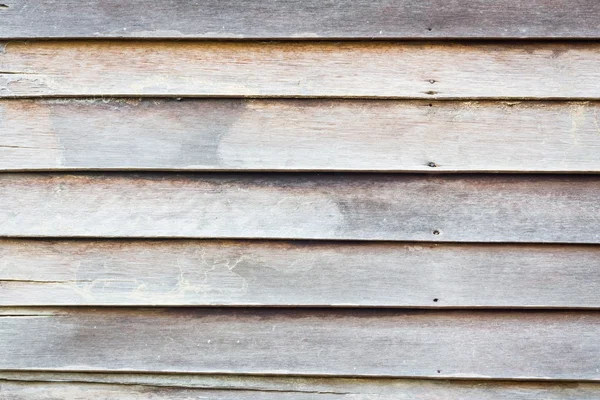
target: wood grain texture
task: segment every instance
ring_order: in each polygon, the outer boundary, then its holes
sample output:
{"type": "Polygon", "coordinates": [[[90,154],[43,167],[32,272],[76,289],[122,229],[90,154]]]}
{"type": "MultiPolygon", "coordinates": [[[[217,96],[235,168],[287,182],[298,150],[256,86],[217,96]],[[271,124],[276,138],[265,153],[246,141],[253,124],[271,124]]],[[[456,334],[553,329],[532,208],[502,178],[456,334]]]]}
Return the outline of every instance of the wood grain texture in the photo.
{"type": "Polygon", "coordinates": [[[480,242],[537,242],[600,243],[600,236],[596,224],[599,218],[600,175],[561,176],[473,175],[294,174],[236,174],[216,173],[183,175],[167,174],[90,174],[68,175],[6,173],[0,176],[0,236],[25,237],[149,237],[388,240],[480,242]]]}
{"type": "Polygon", "coordinates": [[[332,171],[521,172],[600,172],[600,102],[495,102],[307,100],[136,100],[130,99],[74,100],[0,100],[0,170],[207,170],[332,171]]]}
{"type": "Polygon", "coordinates": [[[320,42],[273,42],[269,43],[249,42],[89,41],[44,41],[40,42],[12,42],[4,45],[0,60],[0,97],[63,96],[105,96],[292,97],[334,97],[450,99],[468,98],[531,99],[600,99],[600,85],[589,84],[599,79],[600,43],[564,43],[474,44],[403,42],[354,42],[342,43],[320,42]]]}
{"type": "Polygon", "coordinates": [[[0,38],[79,38],[102,37],[125,38],[140,37],[183,38],[312,38],[334,39],[341,38],[443,38],[447,37],[466,38],[599,38],[600,7],[595,0],[574,0],[567,3],[559,0],[538,0],[516,3],[509,0],[472,0],[457,2],[438,0],[425,0],[417,3],[406,0],[347,1],[343,0],[327,1],[312,0],[298,1],[258,0],[246,1],[242,4],[229,0],[190,0],[184,1],[168,0],[150,3],[140,0],[107,0],[65,1],[37,0],[34,5],[25,0],[4,0],[0,12],[0,38]]]}
{"type": "Polygon", "coordinates": [[[598,269],[600,265],[600,246],[425,245],[382,243],[345,243],[226,241],[62,241],[0,240],[0,305],[19,306],[99,305],[160,306],[226,305],[231,306],[476,307],[600,308],[598,269]]]}
{"type": "Polygon", "coordinates": [[[274,375],[303,375],[517,379],[524,380],[557,379],[598,381],[600,377],[599,351],[600,314],[592,312],[421,312],[370,310],[218,309],[48,309],[16,309],[0,308],[0,369],[10,370],[114,372],[219,373],[274,375]]]}
{"type": "Polygon", "coordinates": [[[600,392],[600,385],[593,383],[567,383],[559,382],[537,383],[529,382],[451,381],[429,380],[327,378],[227,376],[195,375],[139,375],[132,379],[130,374],[116,374],[98,379],[98,374],[53,374],[52,379],[67,380],[62,382],[47,382],[47,373],[34,373],[29,376],[43,379],[36,381],[21,380],[23,373],[7,374],[18,379],[5,381],[1,376],[6,375],[0,372],[0,393],[6,400],[30,400],[67,399],[90,400],[129,400],[152,399],[160,400],[221,399],[226,400],[290,399],[298,400],[321,399],[382,400],[386,399],[411,400],[503,400],[508,398],[516,400],[596,400],[600,392]],[[104,380],[126,381],[126,385],[94,383],[84,381],[104,380]]]}

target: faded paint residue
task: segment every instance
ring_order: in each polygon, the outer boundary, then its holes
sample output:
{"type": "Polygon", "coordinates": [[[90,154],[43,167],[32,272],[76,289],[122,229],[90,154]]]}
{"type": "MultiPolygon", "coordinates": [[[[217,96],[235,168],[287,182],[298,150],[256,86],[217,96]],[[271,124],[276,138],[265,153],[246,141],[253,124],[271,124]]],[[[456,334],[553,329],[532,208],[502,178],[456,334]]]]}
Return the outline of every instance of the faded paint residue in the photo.
{"type": "MultiPolygon", "coordinates": [[[[236,257],[228,256],[221,258],[212,254],[210,258],[204,248],[190,253],[175,255],[169,265],[160,266],[160,273],[149,271],[145,276],[141,276],[138,271],[126,267],[127,260],[99,258],[86,261],[79,266],[76,272],[77,280],[69,286],[88,301],[109,297],[115,301],[123,301],[127,303],[164,304],[176,304],[180,302],[199,303],[209,303],[221,300],[236,299],[245,295],[249,287],[246,278],[235,270],[241,263],[250,262],[250,257],[243,255],[236,257]]],[[[138,254],[141,263],[156,256],[151,252],[138,254]]]]}

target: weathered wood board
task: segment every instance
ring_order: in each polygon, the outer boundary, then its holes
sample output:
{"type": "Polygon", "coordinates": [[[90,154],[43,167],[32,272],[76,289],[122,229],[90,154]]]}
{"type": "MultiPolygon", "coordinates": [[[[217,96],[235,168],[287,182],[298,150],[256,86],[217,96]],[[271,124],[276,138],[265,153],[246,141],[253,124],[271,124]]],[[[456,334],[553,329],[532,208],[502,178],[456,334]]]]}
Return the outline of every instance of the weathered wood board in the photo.
{"type": "Polygon", "coordinates": [[[39,371],[5,371],[0,371],[0,382],[44,382],[124,385],[163,388],[171,387],[209,390],[216,389],[236,391],[287,392],[301,394],[322,395],[345,394],[347,399],[360,394],[394,396],[404,396],[408,399],[421,398],[430,399],[422,396],[432,395],[434,400],[439,400],[440,396],[456,396],[457,400],[484,399],[503,399],[507,397],[519,399],[527,399],[539,396],[547,400],[568,399],[587,400],[589,396],[596,396],[600,388],[599,384],[594,382],[532,381],[496,380],[428,379],[376,378],[364,378],[284,376],[274,375],[269,376],[222,374],[101,373],[91,372],[39,371]]]}
{"type": "Polygon", "coordinates": [[[467,245],[435,244],[282,242],[242,241],[76,241],[0,240],[0,305],[24,306],[95,305],[185,306],[204,305],[253,306],[432,307],[600,308],[599,288],[600,246],[467,245]]]}
{"type": "Polygon", "coordinates": [[[90,174],[68,175],[6,173],[0,176],[0,236],[25,237],[139,237],[387,240],[479,242],[531,242],[600,243],[600,231],[596,228],[600,217],[600,175],[559,176],[537,175],[474,175],[294,174],[236,174],[218,173],[179,175],[171,174],[90,174]]]}
{"type": "Polygon", "coordinates": [[[508,398],[516,400],[596,400],[600,392],[600,385],[593,383],[573,383],[563,382],[541,383],[505,381],[501,382],[383,379],[313,378],[296,377],[292,378],[274,377],[191,375],[164,375],[142,374],[132,379],[130,374],[116,374],[109,377],[97,374],[53,374],[51,379],[64,381],[47,382],[48,373],[32,373],[29,377],[38,377],[37,381],[18,380],[24,373],[0,373],[0,394],[11,400],[37,400],[60,399],[97,400],[138,400],[146,398],[165,400],[216,399],[220,400],[287,399],[300,400],[319,399],[386,400],[391,398],[401,400],[503,400],[508,398]],[[95,380],[124,381],[123,385],[116,384],[86,383],[95,380]],[[3,375],[14,379],[4,380],[3,375]]]}
{"type": "Polygon", "coordinates": [[[328,171],[524,172],[600,172],[600,102],[500,102],[304,100],[253,100],[231,99],[189,100],[142,100],[126,99],[62,100],[0,100],[0,170],[213,170],[328,171]]]}
{"type": "Polygon", "coordinates": [[[600,4],[593,0],[572,0],[567,3],[559,0],[535,0],[516,3],[509,0],[472,0],[457,2],[438,0],[422,0],[417,3],[406,0],[389,0],[327,1],[311,0],[297,1],[255,0],[240,2],[217,0],[198,0],[149,2],[141,0],[64,0],[59,2],[48,0],[37,0],[33,3],[23,0],[4,0],[0,7],[0,38],[79,38],[102,37],[125,38],[212,38],[245,39],[318,38],[328,39],[349,38],[362,39],[391,38],[600,38],[599,25],[600,4]]]}
{"type": "Polygon", "coordinates": [[[289,375],[476,378],[535,380],[555,379],[600,381],[600,340],[600,314],[595,312],[443,312],[363,310],[235,309],[83,309],[16,309],[0,308],[0,369],[104,372],[227,373],[269,375],[289,375]]]}
{"type": "Polygon", "coordinates": [[[89,41],[56,41],[24,42],[14,41],[3,45],[0,62],[0,97],[63,96],[146,96],[251,97],[333,97],[449,99],[600,99],[600,85],[590,84],[599,78],[600,43],[591,42],[565,43],[530,42],[517,44],[495,43],[359,42],[336,43],[326,42],[257,42],[89,41]]]}

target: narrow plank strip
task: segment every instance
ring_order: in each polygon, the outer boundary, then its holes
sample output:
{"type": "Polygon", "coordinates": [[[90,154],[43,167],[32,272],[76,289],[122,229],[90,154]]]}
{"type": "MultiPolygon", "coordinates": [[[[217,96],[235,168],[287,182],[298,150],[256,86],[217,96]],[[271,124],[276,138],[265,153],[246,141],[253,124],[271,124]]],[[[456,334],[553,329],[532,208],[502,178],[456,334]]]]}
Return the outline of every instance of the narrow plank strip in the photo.
{"type": "Polygon", "coordinates": [[[598,79],[597,67],[600,63],[600,43],[570,43],[470,44],[402,42],[358,42],[336,43],[326,42],[290,43],[226,42],[47,41],[43,42],[13,42],[6,44],[0,58],[0,97],[40,96],[179,96],[313,97],[420,98],[504,98],[600,99],[600,85],[591,84],[598,79]]]}
{"type": "Polygon", "coordinates": [[[600,380],[599,355],[600,314],[587,312],[419,312],[368,310],[228,309],[84,309],[3,309],[0,318],[0,369],[13,370],[155,372],[224,373],[245,374],[465,378],[532,379],[600,380]]]}
{"type": "Polygon", "coordinates": [[[416,398],[427,400],[451,399],[462,400],[497,400],[509,398],[519,400],[539,399],[550,400],[596,400],[600,389],[600,384],[589,382],[565,382],[555,381],[543,382],[478,380],[474,381],[456,380],[433,380],[374,378],[303,377],[200,374],[162,374],[100,373],[21,371],[0,371],[0,379],[8,384],[23,382],[53,382],[71,384],[91,384],[98,383],[112,385],[142,385],[148,390],[155,390],[155,396],[159,388],[202,389],[212,394],[209,390],[227,390],[240,392],[246,391],[256,391],[260,393],[294,393],[297,399],[311,399],[320,396],[344,395],[343,398],[358,399],[401,399],[412,400],[416,398]]]}
{"type": "MultiPolygon", "coordinates": [[[[411,400],[417,399],[426,400],[503,400],[508,398],[516,400],[596,400],[600,393],[600,385],[592,383],[567,383],[553,382],[549,383],[458,381],[379,379],[309,378],[289,378],[234,376],[220,378],[229,386],[211,386],[199,388],[189,387],[182,383],[195,378],[201,381],[210,381],[212,377],[194,375],[190,377],[179,375],[166,375],[164,380],[176,382],[171,386],[163,386],[145,383],[140,385],[127,384],[123,385],[74,382],[31,382],[12,380],[4,381],[0,380],[0,392],[10,400],[45,400],[50,399],[107,400],[136,400],[147,398],[158,400],[223,399],[292,399],[296,400],[309,399],[323,399],[382,400],[386,399],[411,400]],[[268,388],[255,388],[253,382],[267,381],[268,388]]],[[[80,374],[78,379],[85,379],[96,374],[80,374]]],[[[114,374],[115,379],[121,378],[122,374],[114,374]]]]}
{"type": "Polygon", "coordinates": [[[187,175],[157,174],[134,175],[130,174],[57,175],[45,174],[9,174],[0,174],[0,236],[27,237],[148,237],[395,240],[479,242],[537,242],[600,243],[600,234],[596,223],[599,219],[600,176],[438,175],[386,175],[268,174],[231,174],[217,173],[187,175]]]}
{"type": "Polygon", "coordinates": [[[21,100],[0,101],[0,170],[152,170],[196,170],[349,171],[506,172],[600,172],[600,102],[578,102],[563,103],[547,102],[470,102],[281,100],[103,100],[21,100]]]}
{"type": "Polygon", "coordinates": [[[233,1],[211,0],[189,0],[185,1],[167,0],[150,4],[142,0],[129,0],[125,2],[117,0],[65,0],[58,2],[47,0],[37,0],[33,5],[26,0],[5,0],[0,10],[0,38],[78,38],[103,37],[124,38],[137,37],[186,38],[326,38],[435,38],[454,37],[477,38],[600,38],[599,25],[600,6],[593,0],[573,0],[566,4],[559,0],[534,0],[516,4],[509,0],[470,0],[458,2],[449,2],[441,0],[422,0],[417,4],[407,0],[385,0],[331,1],[307,0],[301,1],[251,0],[240,4],[233,1]]]}
{"type": "Polygon", "coordinates": [[[423,245],[384,243],[356,243],[187,241],[61,241],[0,240],[0,305],[18,306],[101,305],[149,305],[308,306],[479,307],[600,308],[598,267],[600,263],[600,246],[423,245]]]}

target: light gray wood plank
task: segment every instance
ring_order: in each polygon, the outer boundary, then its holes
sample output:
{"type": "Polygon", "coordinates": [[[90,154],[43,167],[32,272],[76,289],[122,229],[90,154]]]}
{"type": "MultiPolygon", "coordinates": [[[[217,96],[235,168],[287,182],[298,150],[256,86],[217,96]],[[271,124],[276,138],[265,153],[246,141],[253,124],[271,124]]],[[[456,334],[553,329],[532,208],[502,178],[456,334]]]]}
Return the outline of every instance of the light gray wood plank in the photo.
{"type": "Polygon", "coordinates": [[[248,306],[470,307],[600,308],[599,288],[600,246],[466,245],[438,245],[379,243],[343,243],[228,241],[62,241],[0,240],[0,305],[24,306],[99,305],[178,306],[209,305],[248,306]]]}
{"type": "Polygon", "coordinates": [[[395,42],[352,42],[342,43],[320,42],[261,42],[135,41],[60,41],[16,42],[6,44],[0,58],[0,97],[63,96],[88,96],[313,97],[414,98],[428,99],[485,98],[514,99],[600,99],[600,85],[589,84],[599,78],[600,43],[535,43],[503,44],[395,42]]]}
{"type": "Polygon", "coordinates": [[[596,400],[600,392],[600,385],[593,383],[571,383],[555,382],[533,383],[528,382],[454,381],[427,380],[320,378],[189,375],[138,375],[132,380],[130,374],[103,375],[99,380],[97,374],[66,374],[54,373],[50,379],[67,380],[62,382],[48,382],[48,373],[33,373],[23,379],[23,373],[0,373],[0,393],[9,400],[58,399],[99,400],[179,399],[183,400],[196,399],[322,399],[380,400],[388,399],[409,400],[417,399],[428,400],[503,400],[508,398],[518,400],[596,400]],[[93,383],[84,383],[88,380],[126,381],[125,385],[93,383]],[[26,381],[36,376],[38,381],[26,381]],[[5,380],[7,375],[17,379],[5,380]]]}
{"type": "Polygon", "coordinates": [[[593,312],[423,312],[367,310],[231,309],[85,309],[5,309],[0,310],[0,370],[73,371],[104,372],[225,373],[272,375],[301,375],[511,379],[530,380],[555,379],[600,381],[599,351],[600,314],[593,312]]]}
{"type": "Polygon", "coordinates": [[[526,172],[600,172],[600,102],[472,102],[282,100],[139,100],[129,99],[63,100],[0,100],[0,170],[220,170],[321,171],[526,172]]]}
{"type": "Polygon", "coordinates": [[[7,173],[0,175],[0,236],[28,237],[148,237],[391,240],[477,242],[537,242],[600,243],[599,217],[600,176],[445,175],[319,174],[232,174],[216,173],[185,175],[163,174],[91,174],[67,175],[7,173]]]}
{"type": "Polygon", "coordinates": [[[417,3],[407,0],[305,1],[252,0],[242,2],[215,0],[198,0],[149,2],[141,0],[129,0],[125,2],[117,0],[64,0],[59,2],[48,0],[38,0],[33,4],[25,0],[5,0],[0,9],[0,38],[60,38],[105,37],[128,38],[134,37],[189,38],[322,38],[326,39],[349,38],[436,38],[453,37],[478,38],[600,38],[599,23],[600,6],[593,0],[572,0],[567,4],[559,0],[534,0],[516,3],[509,0],[471,0],[456,2],[437,0],[423,0],[417,3]]]}

